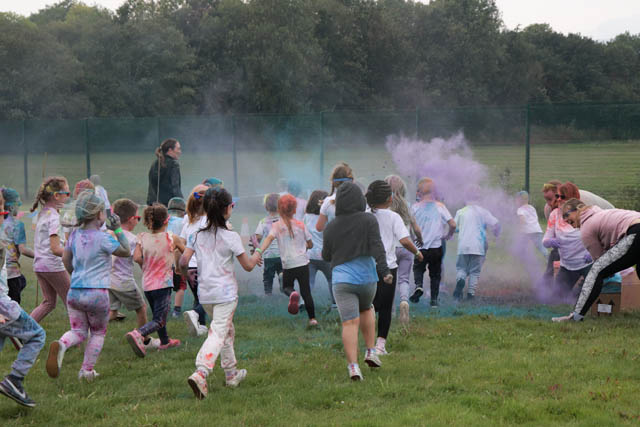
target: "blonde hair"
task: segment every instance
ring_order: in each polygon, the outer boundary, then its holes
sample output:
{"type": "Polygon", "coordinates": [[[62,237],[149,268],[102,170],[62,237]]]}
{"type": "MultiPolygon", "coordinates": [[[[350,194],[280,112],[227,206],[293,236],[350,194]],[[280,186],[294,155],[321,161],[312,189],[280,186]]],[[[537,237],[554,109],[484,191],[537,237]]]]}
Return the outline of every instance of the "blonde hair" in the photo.
{"type": "Polygon", "coordinates": [[[56,192],[64,190],[65,186],[69,186],[66,178],[61,176],[54,176],[45,178],[39,188],[38,192],[37,192],[35,201],[30,211],[33,212],[37,209],[40,204],[44,205],[47,202],[53,197],[56,192]]]}
{"type": "Polygon", "coordinates": [[[203,205],[204,194],[198,199],[195,198],[194,193],[206,192],[210,187],[200,184],[194,187],[191,192],[189,196],[187,201],[187,205],[186,209],[189,222],[191,224],[193,223],[205,213],[203,205]]]}
{"type": "Polygon", "coordinates": [[[391,206],[391,210],[397,213],[402,219],[405,225],[409,225],[411,221],[411,216],[406,198],[406,185],[402,179],[402,178],[396,175],[390,175],[385,178],[385,180],[391,187],[393,197],[391,206]]]}
{"type": "Polygon", "coordinates": [[[557,191],[558,189],[562,184],[563,183],[557,180],[552,180],[544,184],[543,183],[542,192],[553,191],[557,191]]]}
{"type": "Polygon", "coordinates": [[[564,214],[570,211],[581,211],[589,207],[589,206],[585,205],[581,200],[574,198],[570,198],[572,199],[567,200],[562,207],[562,213],[564,214]]]}
{"type": "Polygon", "coordinates": [[[422,195],[429,195],[432,193],[433,189],[433,185],[434,181],[430,178],[425,177],[421,179],[420,179],[417,184],[418,190],[422,195]]]}
{"type": "Polygon", "coordinates": [[[354,179],[353,172],[351,168],[348,164],[344,162],[339,162],[341,163],[336,164],[333,169],[331,175],[331,191],[330,195],[333,195],[337,188],[341,185],[343,181],[336,182],[335,180],[343,179],[347,178],[354,179]]]}

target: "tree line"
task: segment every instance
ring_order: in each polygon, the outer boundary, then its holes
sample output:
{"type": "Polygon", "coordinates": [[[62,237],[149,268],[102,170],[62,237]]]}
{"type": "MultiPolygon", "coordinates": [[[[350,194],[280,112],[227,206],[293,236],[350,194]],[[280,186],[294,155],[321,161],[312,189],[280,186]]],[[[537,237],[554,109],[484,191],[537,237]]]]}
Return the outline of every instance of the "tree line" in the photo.
{"type": "Polygon", "coordinates": [[[640,34],[622,34],[604,43],[576,34],[562,35],[543,23],[512,30],[506,29],[494,0],[433,0],[427,4],[403,0],[127,0],[114,12],[72,0],[65,0],[26,17],[8,13],[0,13],[0,119],[105,117],[245,113],[271,113],[290,114],[347,109],[400,110],[478,105],[520,105],[528,103],[640,102],[640,34]]]}

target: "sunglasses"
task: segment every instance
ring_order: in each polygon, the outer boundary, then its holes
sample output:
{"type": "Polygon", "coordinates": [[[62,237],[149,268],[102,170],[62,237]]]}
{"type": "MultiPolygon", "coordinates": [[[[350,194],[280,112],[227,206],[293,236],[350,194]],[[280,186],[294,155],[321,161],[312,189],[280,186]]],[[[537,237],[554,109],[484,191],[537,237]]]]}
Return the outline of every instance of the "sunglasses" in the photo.
{"type": "Polygon", "coordinates": [[[229,205],[233,208],[235,208],[236,204],[237,203],[233,202],[229,205]]]}
{"type": "Polygon", "coordinates": [[[565,200],[568,198],[564,195],[558,194],[555,194],[555,198],[558,199],[565,200]]]}
{"type": "Polygon", "coordinates": [[[563,220],[567,220],[569,216],[572,212],[576,212],[578,210],[576,209],[572,209],[562,214],[562,216],[563,220]]]}
{"type": "Polygon", "coordinates": [[[71,193],[68,191],[57,191],[53,194],[58,194],[68,196],[70,196],[71,193]]]}
{"type": "Polygon", "coordinates": [[[142,220],[141,219],[141,216],[137,215],[135,215],[134,218],[138,221],[142,220]]]}
{"type": "Polygon", "coordinates": [[[8,211],[0,211],[0,215],[2,215],[2,216],[10,214],[10,212],[8,211]]]}

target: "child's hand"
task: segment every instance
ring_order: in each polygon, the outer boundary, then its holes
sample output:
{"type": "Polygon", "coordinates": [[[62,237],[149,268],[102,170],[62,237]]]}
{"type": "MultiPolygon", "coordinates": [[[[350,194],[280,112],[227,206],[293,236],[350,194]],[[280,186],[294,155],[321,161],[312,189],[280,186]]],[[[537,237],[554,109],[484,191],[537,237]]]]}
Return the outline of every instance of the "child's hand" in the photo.
{"type": "Polygon", "coordinates": [[[415,257],[419,262],[422,262],[424,259],[422,252],[418,250],[417,255],[416,253],[415,257]]]}
{"type": "Polygon", "coordinates": [[[392,284],[393,280],[393,275],[391,274],[387,274],[383,279],[383,281],[387,284],[392,284]]]}
{"type": "Polygon", "coordinates": [[[260,266],[264,265],[263,264],[262,256],[260,252],[256,251],[253,255],[254,258],[256,258],[255,261],[256,265],[260,266]]]}
{"type": "Polygon", "coordinates": [[[7,320],[4,316],[0,314],[0,324],[5,324],[7,320]]]}
{"type": "Polygon", "coordinates": [[[117,214],[113,213],[108,213],[107,218],[108,219],[107,224],[107,228],[110,230],[114,231],[121,227],[121,222],[120,218],[117,214]]]}

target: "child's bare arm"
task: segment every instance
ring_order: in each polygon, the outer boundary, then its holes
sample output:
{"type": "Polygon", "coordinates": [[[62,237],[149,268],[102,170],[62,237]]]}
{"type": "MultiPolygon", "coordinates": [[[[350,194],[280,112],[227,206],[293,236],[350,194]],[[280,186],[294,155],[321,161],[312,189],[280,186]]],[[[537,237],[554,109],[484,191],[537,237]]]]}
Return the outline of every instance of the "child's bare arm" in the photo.
{"type": "Polygon", "coordinates": [[[143,256],[141,246],[138,242],[134,251],[133,258],[134,262],[135,262],[141,266],[139,267],[142,267],[143,261],[143,256]]]}
{"type": "Polygon", "coordinates": [[[260,251],[264,252],[270,245],[274,239],[274,236],[270,234],[264,239],[264,240],[261,245],[260,250],[260,251]]]}
{"type": "Polygon", "coordinates": [[[307,249],[311,249],[313,248],[313,244],[312,240],[308,240],[306,243],[307,247],[307,249]]]}
{"type": "Polygon", "coordinates": [[[421,261],[423,260],[423,256],[421,252],[419,251],[411,240],[410,237],[406,237],[402,239],[400,239],[400,242],[404,248],[408,250],[415,255],[418,260],[421,261]]]}
{"type": "Polygon", "coordinates": [[[249,272],[253,270],[256,265],[261,265],[262,258],[259,252],[255,252],[250,258],[245,252],[238,256],[237,257],[238,261],[245,271],[249,272]]]}
{"type": "Polygon", "coordinates": [[[176,235],[173,235],[173,241],[175,248],[181,252],[179,253],[183,253],[185,249],[185,245],[183,239],[176,235]]]}
{"type": "Polygon", "coordinates": [[[30,258],[34,258],[34,253],[32,249],[27,247],[25,244],[19,244],[18,246],[20,254],[30,258]]]}
{"type": "Polygon", "coordinates": [[[453,218],[448,221],[449,228],[449,232],[446,238],[448,240],[452,237],[455,232],[456,228],[456,224],[453,218]]]}
{"type": "Polygon", "coordinates": [[[413,216],[411,218],[411,227],[416,237],[416,240],[419,245],[422,245],[423,240],[421,230],[417,223],[417,222],[413,216]]]}
{"type": "Polygon", "coordinates": [[[183,276],[187,277],[188,275],[188,268],[189,262],[194,253],[194,250],[189,248],[185,248],[184,252],[182,254],[179,259],[178,265],[181,272],[183,276]]]}
{"type": "Polygon", "coordinates": [[[328,217],[326,215],[322,214],[320,214],[318,220],[316,224],[316,229],[318,232],[322,232],[324,229],[328,221],[328,217]]]}
{"type": "Polygon", "coordinates": [[[55,255],[59,257],[62,257],[64,252],[64,248],[61,243],[61,241],[58,235],[51,235],[50,238],[50,246],[51,252],[55,255]]]}
{"type": "Polygon", "coordinates": [[[62,260],[66,270],[70,275],[73,271],[73,264],[72,262],[73,258],[73,254],[71,250],[70,249],[66,249],[63,251],[62,260]]]}

